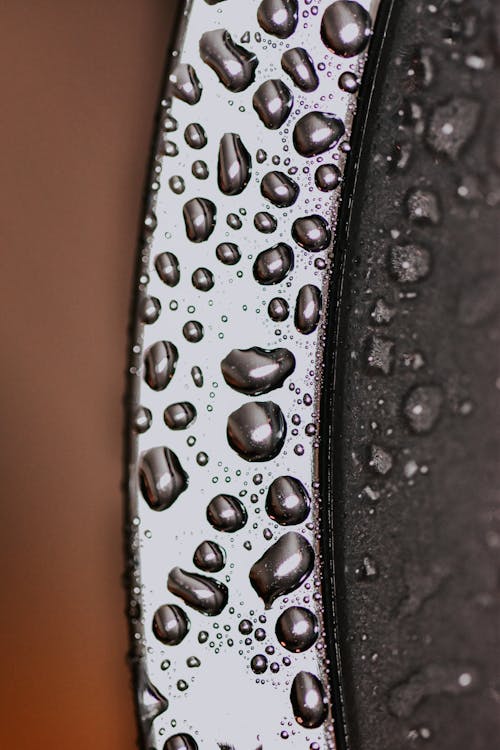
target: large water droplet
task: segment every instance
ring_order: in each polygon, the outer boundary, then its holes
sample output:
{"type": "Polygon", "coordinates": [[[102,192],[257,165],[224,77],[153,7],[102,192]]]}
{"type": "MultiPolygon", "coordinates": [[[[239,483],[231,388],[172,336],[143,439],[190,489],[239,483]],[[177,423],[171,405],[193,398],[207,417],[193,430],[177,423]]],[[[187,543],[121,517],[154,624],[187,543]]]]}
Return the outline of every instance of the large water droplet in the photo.
{"type": "Polygon", "coordinates": [[[258,396],[271,391],[282,386],[285,380],[295,370],[295,358],[289,350],[282,348],[271,350],[266,350],[259,347],[253,347],[247,350],[233,349],[221,363],[221,370],[227,384],[237,391],[252,396],[258,396]]]}
{"type": "Polygon", "coordinates": [[[209,522],[216,530],[228,533],[233,533],[243,528],[247,520],[247,513],[245,508],[239,499],[231,495],[225,494],[219,494],[214,497],[207,506],[207,518],[209,522]]]}
{"type": "Polygon", "coordinates": [[[160,391],[165,389],[174,375],[178,359],[178,351],[174,344],[164,341],[158,341],[146,350],[144,357],[144,376],[147,383],[153,390],[160,391]]]}
{"type": "Polygon", "coordinates": [[[176,255],[170,252],[163,252],[158,255],[155,260],[155,267],[161,280],[170,287],[174,287],[179,283],[180,275],[179,263],[176,255]]]}
{"type": "Polygon", "coordinates": [[[224,568],[226,556],[224,550],[216,543],[212,541],[206,540],[199,544],[195,551],[193,558],[194,565],[205,572],[218,572],[224,568]]]}
{"type": "Polygon", "coordinates": [[[232,133],[225,133],[220,142],[218,161],[218,184],[220,189],[224,194],[233,196],[241,193],[245,188],[250,180],[251,172],[251,157],[241,140],[239,135],[232,133]]]}
{"type": "Polygon", "coordinates": [[[333,190],[340,184],[341,174],[337,166],[333,164],[323,164],[318,167],[315,174],[315,184],[321,191],[326,192],[333,190]]]}
{"type": "Polygon", "coordinates": [[[281,282],[288,274],[292,270],[294,262],[294,255],[290,246],[284,243],[278,243],[278,244],[260,253],[255,260],[253,267],[253,274],[255,279],[262,285],[273,285],[281,282]]]}
{"type": "Polygon", "coordinates": [[[278,171],[273,171],[266,174],[262,179],[260,189],[263,196],[276,206],[282,208],[291,206],[296,202],[299,192],[299,187],[296,182],[289,177],[285,173],[278,171]]]}
{"type": "Polygon", "coordinates": [[[214,230],[216,221],[216,206],[212,201],[206,198],[193,198],[185,203],[183,213],[187,236],[192,242],[199,243],[207,240],[214,230]]]}
{"type": "Polygon", "coordinates": [[[299,653],[306,651],[314,644],[317,639],[319,630],[317,619],[313,613],[308,609],[298,606],[291,606],[282,613],[277,620],[275,632],[278,640],[283,647],[292,652],[299,653]]]}
{"type": "Polygon", "coordinates": [[[258,21],[262,29],[268,33],[281,39],[285,39],[292,35],[296,28],[298,20],[298,5],[297,0],[262,0],[259,6],[257,14],[258,21]]]}
{"type": "Polygon", "coordinates": [[[334,148],[345,132],[344,122],[331,113],[313,111],[306,114],[296,123],[293,134],[293,143],[298,153],[305,157],[310,157],[318,155],[334,148]]]}
{"type": "Polygon", "coordinates": [[[292,226],[292,236],[295,242],[304,249],[311,252],[318,252],[327,248],[330,243],[331,237],[330,229],[325,219],[319,215],[315,214],[309,216],[301,217],[295,220],[292,226]]]}
{"type": "Polygon", "coordinates": [[[300,333],[307,335],[313,332],[316,328],[319,322],[321,309],[321,293],[317,286],[309,284],[302,287],[299,291],[296,302],[295,315],[294,321],[297,329],[300,333]]]}
{"type": "Polygon", "coordinates": [[[170,75],[169,80],[172,88],[173,95],[179,99],[191,105],[195,104],[201,99],[202,87],[194,69],[190,64],[178,63],[170,75]]]}
{"type": "Polygon", "coordinates": [[[163,750],[198,750],[198,745],[192,736],[187,734],[177,734],[172,736],[166,740],[163,750]]]}
{"type": "Polygon", "coordinates": [[[257,593],[265,603],[266,608],[270,608],[277,597],[290,593],[299,587],[312,572],[314,563],[314,551],[305,537],[295,532],[288,532],[275,542],[253,566],[250,571],[250,582],[257,593]]]}
{"type": "Polygon", "coordinates": [[[204,615],[213,617],[221,613],[227,604],[228,598],[228,591],[225,585],[214,579],[199,574],[187,572],[176,566],[170,571],[167,582],[168,590],[182,599],[184,603],[204,615]]]}
{"type": "Polygon", "coordinates": [[[160,511],[167,509],[174,503],[181,493],[187,489],[188,483],[188,477],[175,453],[166,447],[155,447],[146,451],[141,455],[139,463],[139,478],[142,495],[148,504],[153,510],[160,511]]]}
{"type": "Polygon", "coordinates": [[[164,412],[164,419],[167,426],[173,430],[181,430],[185,429],[193,422],[196,417],[196,409],[190,402],[180,402],[169,405],[164,412]]]}
{"type": "Polygon", "coordinates": [[[340,56],[348,58],[357,55],[365,48],[371,33],[371,19],[367,11],[357,2],[353,0],[337,0],[325,10],[321,24],[321,37],[324,43],[331,51],[340,56]]]}
{"type": "Polygon", "coordinates": [[[282,448],[286,437],[286,423],[282,412],[278,405],[273,402],[251,402],[243,405],[229,416],[227,424],[227,435],[230,446],[244,459],[251,462],[258,462],[270,460],[279,454],[282,448]]]}
{"type": "Polygon", "coordinates": [[[144,324],[150,325],[157,321],[161,312],[161,304],[159,299],[152,296],[146,295],[139,299],[139,316],[144,324]]]}
{"type": "Polygon", "coordinates": [[[229,90],[235,93],[245,90],[255,79],[255,71],[258,65],[258,61],[254,53],[235,43],[227,30],[220,29],[203,33],[199,46],[201,59],[214,70],[222,84],[229,90]]]}
{"type": "Polygon", "coordinates": [[[326,718],[328,711],[328,705],[324,689],[318,677],[308,672],[302,671],[297,674],[292,684],[290,695],[292,706],[296,720],[299,724],[306,728],[315,728],[320,726],[326,718]]]}
{"type": "Polygon", "coordinates": [[[278,130],[284,123],[290,114],[293,104],[293,95],[285,83],[278,79],[264,81],[258,88],[253,97],[253,106],[259,117],[268,129],[278,130]]]}
{"type": "Polygon", "coordinates": [[[271,483],[266,498],[266,510],[269,516],[275,521],[284,526],[301,524],[306,519],[310,511],[310,498],[303,484],[296,478],[289,476],[280,476],[271,483]]]}
{"type": "Polygon", "coordinates": [[[305,92],[312,92],[318,87],[319,83],[318,77],[312,59],[305,49],[296,47],[284,52],[281,59],[282,68],[292,79],[296,86],[305,92]]]}
{"type": "Polygon", "coordinates": [[[184,639],[188,632],[190,625],[189,619],[184,611],[178,605],[163,605],[156,610],[153,620],[153,631],[157,639],[166,645],[172,646],[177,645],[184,639]]]}

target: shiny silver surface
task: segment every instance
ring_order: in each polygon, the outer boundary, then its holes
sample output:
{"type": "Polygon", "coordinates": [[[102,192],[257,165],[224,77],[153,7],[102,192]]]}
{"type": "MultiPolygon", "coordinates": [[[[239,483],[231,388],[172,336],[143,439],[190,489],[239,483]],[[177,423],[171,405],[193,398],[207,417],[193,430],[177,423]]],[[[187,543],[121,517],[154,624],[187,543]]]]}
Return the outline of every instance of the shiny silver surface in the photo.
{"type": "MultiPolygon", "coordinates": [[[[186,5],[166,94],[151,182],[138,295],[156,300],[137,324],[130,375],[132,379],[130,478],[131,617],[146,747],[254,750],[280,748],[322,750],[335,746],[323,617],[319,544],[318,420],[322,365],[322,322],[327,314],[331,251],[340,196],[338,175],[343,173],[357,97],[338,81],[347,71],[361,78],[366,52],[346,58],[368,32],[335,29],[335,17],[350,11],[328,12],[326,30],[320,26],[332,0],[281,2],[191,0],[186,5]],[[283,647],[284,620],[275,633],[277,620],[290,607],[305,609],[303,649],[283,647]],[[296,480],[305,496],[270,489],[275,504],[265,501],[270,488],[281,477],[296,480]],[[281,524],[278,503],[291,496],[290,506],[281,524]],[[331,53],[321,35],[332,45],[342,43],[342,55],[331,53]],[[263,352],[286,350],[289,363],[263,352]],[[312,112],[327,113],[329,117],[308,117],[312,112]],[[257,358],[240,353],[257,349],[257,358]],[[319,120],[322,132],[310,130],[319,120]],[[282,172],[286,180],[267,176],[282,172]]],[[[358,3],[375,18],[379,0],[358,3]]],[[[287,629],[301,628],[297,615],[287,629]]]]}

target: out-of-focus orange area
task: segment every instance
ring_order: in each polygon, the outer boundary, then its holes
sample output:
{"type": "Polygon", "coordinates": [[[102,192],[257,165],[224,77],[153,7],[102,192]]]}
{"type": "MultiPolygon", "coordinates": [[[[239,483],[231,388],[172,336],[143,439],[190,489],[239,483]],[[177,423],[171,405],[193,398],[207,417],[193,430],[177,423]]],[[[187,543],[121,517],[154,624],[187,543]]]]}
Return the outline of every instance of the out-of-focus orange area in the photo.
{"type": "Polygon", "coordinates": [[[48,2],[5,2],[0,10],[1,176],[0,224],[2,265],[0,277],[2,305],[1,330],[2,365],[0,370],[2,498],[0,532],[0,567],[2,572],[0,748],[22,750],[133,750],[136,736],[128,670],[126,665],[127,635],[122,584],[122,400],[126,354],[126,330],[140,208],[155,109],[175,3],[169,0],[52,0],[48,2]]]}

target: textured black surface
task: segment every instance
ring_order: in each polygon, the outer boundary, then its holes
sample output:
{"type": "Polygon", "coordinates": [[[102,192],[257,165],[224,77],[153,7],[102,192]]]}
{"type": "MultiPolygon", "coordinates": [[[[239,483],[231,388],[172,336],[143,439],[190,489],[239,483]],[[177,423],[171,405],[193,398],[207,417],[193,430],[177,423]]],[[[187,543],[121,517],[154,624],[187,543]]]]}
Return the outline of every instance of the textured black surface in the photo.
{"type": "Polygon", "coordinates": [[[498,130],[499,18],[497,2],[430,2],[400,1],[385,52],[389,64],[379,77],[380,93],[373,103],[363,158],[366,170],[357,186],[349,233],[341,248],[347,259],[338,349],[333,430],[333,521],[335,528],[339,628],[350,745],[357,750],[391,750],[422,745],[441,749],[492,750],[500,745],[500,510],[498,488],[500,374],[499,267],[500,151],[498,130]]]}

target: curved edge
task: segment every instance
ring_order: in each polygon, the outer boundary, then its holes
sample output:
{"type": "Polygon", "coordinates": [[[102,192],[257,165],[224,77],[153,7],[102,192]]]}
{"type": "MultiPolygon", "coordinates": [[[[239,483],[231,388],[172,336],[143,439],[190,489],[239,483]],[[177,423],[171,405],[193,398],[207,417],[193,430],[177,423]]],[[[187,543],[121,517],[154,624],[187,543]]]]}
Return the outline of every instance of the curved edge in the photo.
{"type": "Polygon", "coordinates": [[[343,304],[347,270],[349,237],[356,210],[355,196],[366,168],[364,161],[369,145],[368,123],[380,91],[390,43],[390,31],[394,27],[399,9],[396,0],[383,0],[378,13],[368,57],[365,66],[351,138],[351,151],[346,166],[333,250],[333,268],[329,293],[331,304],[327,319],[323,361],[325,365],[320,404],[320,423],[322,427],[319,461],[321,495],[328,500],[321,505],[321,550],[324,563],[323,578],[325,613],[326,640],[330,647],[330,679],[338,750],[349,750],[352,746],[352,730],[348,714],[342,664],[342,640],[348,635],[342,631],[340,599],[343,591],[343,580],[339,572],[343,564],[337,540],[342,539],[342,522],[336,514],[335,499],[342,491],[342,481],[335,467],[340,464],[338,457],[343,448],[343,431],[339,401],[342,396],[342,377],[338,354],[347,322],[343,304]]]}

